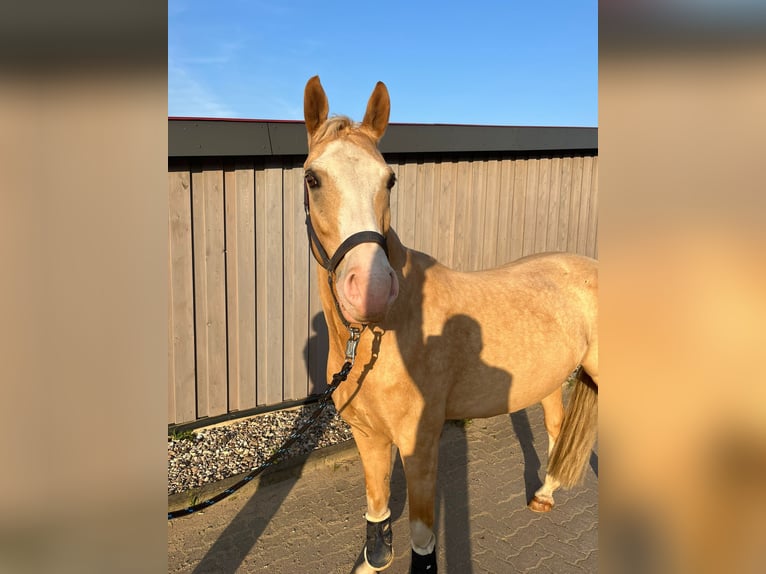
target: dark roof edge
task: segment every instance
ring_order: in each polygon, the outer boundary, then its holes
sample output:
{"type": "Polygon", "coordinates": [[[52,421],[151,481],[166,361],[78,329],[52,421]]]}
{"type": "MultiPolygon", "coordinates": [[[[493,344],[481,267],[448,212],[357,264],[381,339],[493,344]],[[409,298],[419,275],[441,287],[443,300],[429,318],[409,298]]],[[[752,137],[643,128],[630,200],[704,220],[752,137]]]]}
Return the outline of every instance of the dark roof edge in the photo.
{"type": "MultiPolygon", "coordinates": [[[[498,152],[591,151],[598,149],[598,127],[535,127],[423,124],[390,124],[380,146],[382,153],[443,153],[498,152]]],[[[168,123],[168,157],[271,156],[300,155],[307,155],[307,141],[304,123],[300,121],[241,121],[183,118],[169,118],[168,123]]]]}

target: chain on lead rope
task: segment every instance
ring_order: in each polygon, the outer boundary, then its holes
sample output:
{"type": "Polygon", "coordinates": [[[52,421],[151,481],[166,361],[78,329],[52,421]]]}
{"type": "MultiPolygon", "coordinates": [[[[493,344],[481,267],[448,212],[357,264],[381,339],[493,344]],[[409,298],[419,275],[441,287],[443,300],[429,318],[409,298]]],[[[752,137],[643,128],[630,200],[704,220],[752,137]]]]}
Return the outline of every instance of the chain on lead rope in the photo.
{"type": "Polygon", "coordinates": [[[265,470],[277,462],[317,420],[326,407],[333,392],[347,377],[351,370],[355,361],[356,351],[361,334],[365,326],[358,328],[354,326],[349,326],[350,335],[346,345],[345,354],[345,361],[340,371],[332,376],[332,380],[320,398],[318,407],[307,421],[298,429],[291,434],[283,445],[276,451],[260,466],[252,470],[238,482],[212,498],[182,509],[168,512],[168,520],[189,515],[209,507],[226,498],[244,486],[265,470]]]}

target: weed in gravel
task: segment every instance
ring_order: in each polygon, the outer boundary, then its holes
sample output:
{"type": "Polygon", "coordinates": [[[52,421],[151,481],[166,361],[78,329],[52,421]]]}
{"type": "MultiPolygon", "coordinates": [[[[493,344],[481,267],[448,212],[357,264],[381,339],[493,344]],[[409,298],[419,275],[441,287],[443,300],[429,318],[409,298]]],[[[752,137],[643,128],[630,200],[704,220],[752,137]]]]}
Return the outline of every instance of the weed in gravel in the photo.
{"type": "Polygon", "coordinates": [[[187,440],[195,440],[196,436],[193,430],[185,430],[180,432],[175,430],[168,435],[168,440],[178,441],[187,440]]]}

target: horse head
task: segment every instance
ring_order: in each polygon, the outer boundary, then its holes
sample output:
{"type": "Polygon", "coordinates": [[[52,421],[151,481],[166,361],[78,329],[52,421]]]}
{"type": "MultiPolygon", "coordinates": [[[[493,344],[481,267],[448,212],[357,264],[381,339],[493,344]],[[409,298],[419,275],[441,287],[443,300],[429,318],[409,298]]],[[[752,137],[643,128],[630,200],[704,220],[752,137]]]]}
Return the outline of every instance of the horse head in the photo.
{"type": "Polygon", "coordinates": [[[328,270],[338,309],[347,323],[360,324],[378,323],[383,320],[398,294],[399,283],[387,257],[385,239],[390,229],[390,193],[395,181],[394,173],[384,160],[377,146],[388,125],[390,102],[386,85],[378,82],[368,102],[365,115],[360,125],[342,116],[328,118],[328,100],[318,77],[314,76],[306,84],[304,96],[304,114],[308,137],[309,154],[304,164],[306,212],[312,251],[319,262],[328,270]]]}

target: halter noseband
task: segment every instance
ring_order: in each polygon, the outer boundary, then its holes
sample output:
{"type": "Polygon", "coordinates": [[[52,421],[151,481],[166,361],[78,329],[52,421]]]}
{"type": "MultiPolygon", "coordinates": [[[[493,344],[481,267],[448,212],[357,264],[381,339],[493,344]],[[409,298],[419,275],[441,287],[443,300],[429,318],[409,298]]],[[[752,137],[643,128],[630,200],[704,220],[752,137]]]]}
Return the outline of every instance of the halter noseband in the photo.
{"type": "Polygon", "coordinates": [[[388,251],[386,239],[382,234],[375,231],[361,231],[353,234],[344,240],[336,250],[334,254],[330,257],[320,241],[311,221],[309,205],[309,192],[308,183],[304,181],[304,207],[306,215],[306,225],[311,251],[317,261],[328,273],[328,280],[339,317],[346,327],[351,327],[343,315],[335,292],[334,283],[335,270],[347,253],[355,247],[363,243],[376,243],[381,247],[388,258],[388,251]]]}

